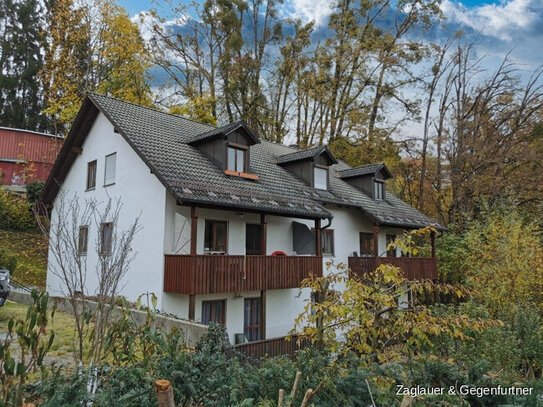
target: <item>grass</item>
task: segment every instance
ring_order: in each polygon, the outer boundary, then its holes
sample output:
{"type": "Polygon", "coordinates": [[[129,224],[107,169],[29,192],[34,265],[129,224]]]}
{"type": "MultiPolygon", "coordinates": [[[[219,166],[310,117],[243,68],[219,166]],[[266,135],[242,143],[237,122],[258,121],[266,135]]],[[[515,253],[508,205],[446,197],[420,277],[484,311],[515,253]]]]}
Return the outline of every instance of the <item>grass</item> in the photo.
{"type": "Polygon", "coordinates": [[[4,256],[8,258],[13,257],[16,261],[16,267],[12,275],[15,280],[25,285],[45,288],[47,261],[47,241],[40,232],[29,232],[0,230],[0,248],[2,249],[4,256]]]}
{"type": "MultiPolygon", "coordinates": [[[[75,338],[74,333],[74,318],[70,314],[60,311],[56,311],[53,318],[48,325],[48,329],[52,329],[55,333],[55,338],[51,348],[45,360],[73,363],[73,347],[75,338]]],[[[7,333],[7,324],[10,318],[14,317],[20,319],[24,319],[28,308],[27,305],[7,301],[3,307],[0,307],[0,335],[7,333]]]]}

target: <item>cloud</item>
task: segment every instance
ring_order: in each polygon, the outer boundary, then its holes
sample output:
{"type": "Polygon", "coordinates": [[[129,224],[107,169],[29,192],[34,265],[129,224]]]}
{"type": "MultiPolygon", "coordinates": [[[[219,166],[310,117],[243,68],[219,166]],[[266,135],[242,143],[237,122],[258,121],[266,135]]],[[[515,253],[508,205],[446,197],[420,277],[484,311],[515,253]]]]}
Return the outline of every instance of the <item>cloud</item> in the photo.
{"type": "Polygon", "coordinates": [[[292,18],[298,18],[304,22],[315,21],[315,25],[318,27],[326,23],[333,10],[333,3],[329,0],[290,0],[288,5],[290,10],[287,15],[292,18]]]}
{"type": "Polygon", "coordinates": [[[442,9],[444,14],[449,20],[471,28],[487,36],[494,37],[503,41],[513,43],[525,36],[539,36],[543,35],[543,2],[540,0],[505,0],[498,4],[487,4],[470,8],[465,7],[462,3],[449,0],[444,0],[442,4],[442,9]]]}

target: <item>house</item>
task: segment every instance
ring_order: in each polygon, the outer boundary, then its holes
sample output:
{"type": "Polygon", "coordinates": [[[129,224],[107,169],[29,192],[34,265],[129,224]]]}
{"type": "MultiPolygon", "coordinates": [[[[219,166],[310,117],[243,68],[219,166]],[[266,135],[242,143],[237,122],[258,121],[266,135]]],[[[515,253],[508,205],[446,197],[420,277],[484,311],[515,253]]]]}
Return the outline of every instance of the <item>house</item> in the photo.
{"type": "Polygon", "coordinates": [[[24,191],[24,186],[29,183],[35,181],[45,181],[48,177],[50,171],[62,146],[64,140],[62,137],[50,134],[31,131],[27,130],[4,127],[0,127],[0,184],[17,191],[24,191]]]}
{"type": "MultiPolygon", "coordinates": [[[[119,224],[126,227],[139,215],[143,230],[135,236],[133,245],[137,255],[126,277],[122,294],[132,301],[144,292],[154,292],[158,298],[158,306],[163,310],[204,323],[213,321],[225,324],[232,342],[253,341],[282,337],[288,333],[311,293],[306,290],[298,296],[301,281],[310,275],[322,275],[326,259],[347,263],[360,274],[385,260],[404,267],[408,278],[437,278],[436,258],[405,258],[386,248],[388,242],[406,229],[420,228],[436,223],[386,190],[386,181],[393,176],[383,163],[353,169],[335,158],[325,146],[301,151],[259,139],[243,121],[217,127],[92,93],[86,97],[47,182],[42,197],[44,203],[52,205],[52,223],[55,219],[55,202],[61,191],[67,196],[104,200],[108,197],[120,197],[124,205],[119,224]]],[[[61,293],[60,283],[50,271],[53,260],[50,255],[46,289],[53,295],[61,293]]],[[[80,225],[91,240],[101,232],[91,225],[80,225]]],[[[85,255],[88,264],[96,263],[96,255],[89,250],[85,255]]],[[[89,281],[90,294],[95,282],[89,281]]]]}

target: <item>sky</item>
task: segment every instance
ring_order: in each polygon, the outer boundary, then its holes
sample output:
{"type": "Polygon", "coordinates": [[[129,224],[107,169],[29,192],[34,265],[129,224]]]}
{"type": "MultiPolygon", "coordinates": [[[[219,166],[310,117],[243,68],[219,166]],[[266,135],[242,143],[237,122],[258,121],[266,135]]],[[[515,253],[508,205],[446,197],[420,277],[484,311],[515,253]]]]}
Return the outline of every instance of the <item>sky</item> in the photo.
{"type": "MultiPolygon", "coordinates": [[[[500,61],[507,52],[511,51],[511,57],[514,62],[528,70],[532,70],[543,64],[543,0],[442,0],[441,8],[447,20],[449,34],[442,29],[427,34],[429,40],[436,40],[438,36],[448,37],[451,33],[461,28],[469,39],[477,41],[481,56],[486,55],[490,61],[500,61]]],[[[332,0],[284,0],[282,14],[286,17],[300,18],[304,22],[314,20],[317,26],[326,26],[332,0]]],[[[119,0],[120,5],[126,8],[131,16],[155,7],[161,0],[119,0]]],[[[192,0],[181,0],[188,2],[192,0]]]]}

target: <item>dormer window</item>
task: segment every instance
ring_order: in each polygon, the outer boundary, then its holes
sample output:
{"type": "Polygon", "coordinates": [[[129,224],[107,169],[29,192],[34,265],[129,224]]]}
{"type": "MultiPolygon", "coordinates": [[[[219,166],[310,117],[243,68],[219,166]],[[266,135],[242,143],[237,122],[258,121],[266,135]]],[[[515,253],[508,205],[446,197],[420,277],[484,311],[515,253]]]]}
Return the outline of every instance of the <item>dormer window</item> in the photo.
{"type": "Polygon", "coordinates": [[[384,181],[382,180],[374,180],[374,199],[377,200],[383,200],[384,198],[384,181]]]}
{"type": "Polygon", "coordinates": [[[314,168],[314,188],[323,190],[327,190],[328,188],[328,168],[326,167],[319,166],[315,165],[314,168]]]}
{"type": "Polygon", "coordinates": [[[231,171],[234,171],[242,173],[248,172],[246,170],[246,157],[247,147],[230,143],[228,146],[227,169],[231,171]]]}

